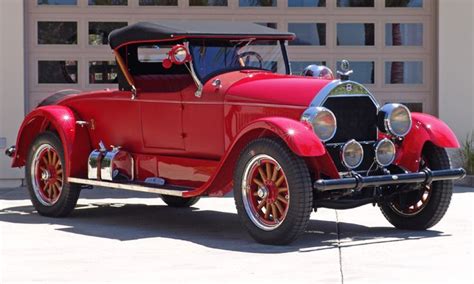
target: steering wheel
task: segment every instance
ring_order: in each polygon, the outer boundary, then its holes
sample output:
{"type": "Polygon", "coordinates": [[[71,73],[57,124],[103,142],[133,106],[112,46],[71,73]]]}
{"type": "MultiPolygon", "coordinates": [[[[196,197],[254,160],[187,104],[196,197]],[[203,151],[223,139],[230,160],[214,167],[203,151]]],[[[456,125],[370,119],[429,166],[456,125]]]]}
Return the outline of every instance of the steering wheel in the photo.
{"type": "Polygon", "coordinates": [[[254,56],[255,56],[258,61],[259,67],[261,69],[263,69],[263,60],[262,56],[258,53],[254,51],[247,51],[240,54],[238,54],[240,64],[244,67],[247,65],[249,57],[254,56]]]}

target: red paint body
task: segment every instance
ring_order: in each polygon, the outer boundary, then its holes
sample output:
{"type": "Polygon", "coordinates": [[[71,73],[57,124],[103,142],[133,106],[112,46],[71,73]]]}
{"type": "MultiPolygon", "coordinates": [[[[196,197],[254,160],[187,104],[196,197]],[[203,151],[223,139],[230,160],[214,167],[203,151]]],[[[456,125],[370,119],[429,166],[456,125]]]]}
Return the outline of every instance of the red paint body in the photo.
{"type": "MultiPolygon", "coordinates": [[[[135,76],[134,80],[138,91],[136,99],[132,100],[132,92],[115,90],[99,91],[66,97],[55,105],[40,107],[29,114],[20,129],[16,146],[17,151],[12,166],[17,167],[24,166],[31,143],[39,133],[48,130],[57,132],[64,146],[67,177],[87,177],[87,156],[102,140],[106,146],[112,145],[120,146],[134,156],[136,181],[143,181],[149,177],[162,177],[170,184],[191,187],[185,196],[207,195],[220,196],[231,190],[233,170],[242,149],[251,141],[260,137],[277,137],[286,143],[295,154],[304,158],[315,180],[322,174],[331,178],[339,178],[339,174],[324,145],[309,127],[300,122],[301,115],[315,97],[330,81],[305,77],[275,74],[263,71],[234,71],[217,76],[205,82],[201,98],[195,96],[196,87],[190,75],[167,75],[135,76]],[[211,83],[216,77],[222,81],[222,88],[214,88],[211,83]],[[75,123],[80,120],[87,122],[88,127],[81,127],[75,123]]],[[[444,123],[429,115],[413,113],[413,128],[399,148],[396,164],[412,171],[417,171],[420,154],[425,143],[430,142],[442,147],[458,147],[459,143],[453,133],[444,123]]]]}

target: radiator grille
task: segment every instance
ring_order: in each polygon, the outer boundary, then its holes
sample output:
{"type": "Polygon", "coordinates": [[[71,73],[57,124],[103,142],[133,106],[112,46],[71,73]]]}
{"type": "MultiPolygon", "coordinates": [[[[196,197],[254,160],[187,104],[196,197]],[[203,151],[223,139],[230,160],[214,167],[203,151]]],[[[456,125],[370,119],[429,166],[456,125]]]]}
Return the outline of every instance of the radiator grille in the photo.
{"type": "Polygon", "coordinates": [[[327,99],[323,106],[329,109],[335,114],[337,121],[337,130],[335,136],[326,143],[327,149],[339,171],[344,171],[348,170],[343,165],[340,158],[340,152],[344,143],[352,139],[361,142],[373,141],[370,143],[362,143],[364,151],[364,159],[361,165],[354,170],[368,170],[374,161],[374,144],[377,139],[377,107],[369,96],[342,96],[332,96],[327,99]]]}
{"type": "Polygon", "coordinates": [[[335,136],[329,141],[326,143],[342,143],[352,139],[359,141],[374,141],[377,137],[377,108],[373,101],[367,96],[331,96],[326,101],[323,106],[331,110],[335,114],[337,121],[337,130],[335,136]]]}

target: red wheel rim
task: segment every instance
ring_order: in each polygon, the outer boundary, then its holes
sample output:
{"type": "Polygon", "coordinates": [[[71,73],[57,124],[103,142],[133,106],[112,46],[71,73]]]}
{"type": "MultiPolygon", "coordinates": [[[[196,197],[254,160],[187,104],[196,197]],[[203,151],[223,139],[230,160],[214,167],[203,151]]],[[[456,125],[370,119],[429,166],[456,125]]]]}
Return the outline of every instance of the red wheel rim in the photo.
{"type": "MultiPolygon", "coordinates": [[[[432,190],[432,185],[422,185],[419,192],[415,192],[421,194],[419,198],[410,202],[404,206],[402,206],[400,201],[396,200],[391,203],[391,207],[399,214],[405,216],[413,216],[421,212],[426,206],[429,202],[431,196],[432,190]]],[[[428,167],[428,163],[423,156],[420,161],[420,170],[428,167]]]]}
{"type": "Polygon", "coordinates": [[[287,178],[283,170],[276,160],[267,155],[258,155],[248,163],[243,175],[242,187],[244,206],[249,217],[256,226],[264,230],[272,230],[278,227],[285,219],[288,212],[290,196],[287,178]]]}
{"type": "Polygon", "coordinates": [[[51,145],[43,144],[36,151],[33,158],[32,169],[31,167],[32,183],[33,189],[38,200],[44,205],[50,206],[55,204],[58,200],[61,194],[63,188],[64,178],[62,162],[58,153],[51,145]]]}

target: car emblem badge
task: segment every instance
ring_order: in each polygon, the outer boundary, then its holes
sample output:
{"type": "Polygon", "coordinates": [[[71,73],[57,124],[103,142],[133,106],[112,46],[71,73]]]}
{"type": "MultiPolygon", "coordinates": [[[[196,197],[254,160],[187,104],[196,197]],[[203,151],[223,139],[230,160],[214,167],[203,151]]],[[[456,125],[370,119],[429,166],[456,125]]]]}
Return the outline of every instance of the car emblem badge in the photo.
{"type": "Polygon", "coordinates": [[[351,92],[352,90],[352,84],[346,84],[346,91],[351,92]]]}

